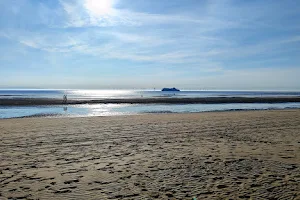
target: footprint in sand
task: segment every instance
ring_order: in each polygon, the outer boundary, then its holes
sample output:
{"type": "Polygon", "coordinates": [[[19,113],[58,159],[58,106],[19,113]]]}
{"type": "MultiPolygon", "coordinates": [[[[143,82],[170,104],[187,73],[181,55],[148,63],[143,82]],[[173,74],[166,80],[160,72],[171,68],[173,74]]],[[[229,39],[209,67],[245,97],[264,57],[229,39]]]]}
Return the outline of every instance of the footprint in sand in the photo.
{"type": "Polygon", "coordinates": [[[73,179],[75,180],[69,180],[64,182],[64,184],[68,184],[80,182],[79,181],[78,179],[73,179]]]}

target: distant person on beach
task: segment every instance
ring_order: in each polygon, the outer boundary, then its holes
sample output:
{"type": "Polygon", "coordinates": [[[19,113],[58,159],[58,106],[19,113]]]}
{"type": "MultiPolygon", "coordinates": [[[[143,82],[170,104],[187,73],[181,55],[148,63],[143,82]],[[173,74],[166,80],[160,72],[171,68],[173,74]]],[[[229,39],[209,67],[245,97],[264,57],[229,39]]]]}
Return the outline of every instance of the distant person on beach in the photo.
{"type": "Polygon", "coordinates": [[[63,98],[63,103],[67,103],[67,95],[64,95],[63,98]]]}

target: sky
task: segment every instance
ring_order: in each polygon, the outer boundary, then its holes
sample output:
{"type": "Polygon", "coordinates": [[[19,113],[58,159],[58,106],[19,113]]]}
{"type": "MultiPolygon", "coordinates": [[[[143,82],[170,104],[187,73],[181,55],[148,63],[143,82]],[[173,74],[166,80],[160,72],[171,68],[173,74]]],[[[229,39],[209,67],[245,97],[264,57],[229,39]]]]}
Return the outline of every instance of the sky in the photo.
{"type": "Polygon", "coordinates": [[[88,89],[138,89],[172,87],[183,89],[257,90],[300,90],[300,1],[290,0],[255,0],[249,1],[241,0],[104,0],[0,0],[0,88],[33,88],[88,89]]]}

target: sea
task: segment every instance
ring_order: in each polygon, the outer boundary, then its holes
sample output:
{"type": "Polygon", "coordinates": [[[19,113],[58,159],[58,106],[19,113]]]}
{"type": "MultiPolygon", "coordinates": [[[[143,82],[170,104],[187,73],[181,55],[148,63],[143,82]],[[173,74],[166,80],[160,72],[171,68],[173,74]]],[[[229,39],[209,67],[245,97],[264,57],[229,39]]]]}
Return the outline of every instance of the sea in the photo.
{"type": "MultiPolygon", "coordinates": [[[[10,118],[31,117],[80,117],[101,116],[132,115],[152,113],[195,113],[200,112],[223,111],[255,110],[288,109],[300,108],[300,103],[226,103],[222,104],[91,104],[69,105],[26,106],[0,106],[0,119],[10,118]]],[[[173,98],[217,97],[300,97],[300,91],[251,91],[221,90],[186,90],[178,92],[163,92],[159,90],[151,89],[153,90],[68,90],[36,89],[0,89],[0,99],[36,98],[46,98],[63,99],[63,95],[67,95],[68,99],[73,100],[88,100],[125,98],[123,99],[138,98],[158,98],[162,97],[173,98]]]]}

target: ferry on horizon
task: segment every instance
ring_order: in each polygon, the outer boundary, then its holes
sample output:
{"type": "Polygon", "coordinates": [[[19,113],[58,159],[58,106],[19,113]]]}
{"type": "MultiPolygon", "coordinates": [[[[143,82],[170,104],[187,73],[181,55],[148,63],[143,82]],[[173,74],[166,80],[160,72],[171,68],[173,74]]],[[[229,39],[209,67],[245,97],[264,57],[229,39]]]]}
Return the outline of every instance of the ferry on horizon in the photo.
{"type": "Polygon", "coordinates": [[[172,92],[176,91],[180,91],[180,90],[174,87],[172,88],[164,88],[160,91],[174,91],[172,92]]]}

